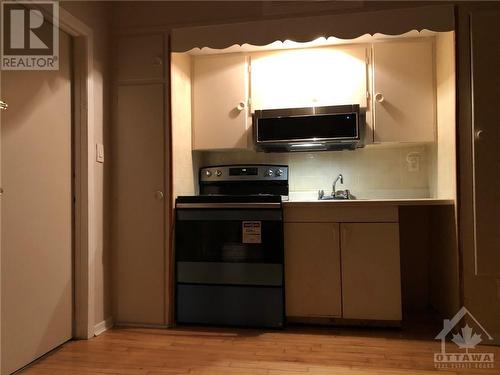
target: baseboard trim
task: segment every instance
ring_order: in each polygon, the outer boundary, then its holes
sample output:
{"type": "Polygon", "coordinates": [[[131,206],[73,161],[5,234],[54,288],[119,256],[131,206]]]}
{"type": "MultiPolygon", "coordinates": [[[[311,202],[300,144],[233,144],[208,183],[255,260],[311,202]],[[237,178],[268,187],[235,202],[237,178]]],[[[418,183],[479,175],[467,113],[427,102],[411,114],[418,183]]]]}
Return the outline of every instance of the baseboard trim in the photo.
{"type": "Polygon", "coordinates": [[[154,329],[162,329],[171,328],[171,326],[170,325],[160,324],[137,323],[119,322],[117,322],[113,325],[118,328],[144,328],[149,329],[147,328],[154,329]]]}
{"type": "Polygon", "coordinates": [[[95,325],[94,330],[94,335],[97,336],[103,333],[109,329],[113,327],[114,323],[113,324],[113,320],[111,317],[95,325]]]}

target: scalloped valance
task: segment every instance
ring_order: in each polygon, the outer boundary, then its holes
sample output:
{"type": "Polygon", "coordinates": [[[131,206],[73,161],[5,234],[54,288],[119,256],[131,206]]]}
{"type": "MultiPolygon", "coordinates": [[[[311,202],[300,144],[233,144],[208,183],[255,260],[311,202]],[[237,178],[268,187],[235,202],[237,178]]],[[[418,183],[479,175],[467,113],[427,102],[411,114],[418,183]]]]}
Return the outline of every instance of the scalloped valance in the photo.
{"type": "Polygon", "coordinates": [[[334,37],[344,39],[353,39],[366,34],[373,35],[377,33],[389,35],[399,35],[414,30],[420,31],[424,29],[439,32],[450,31],[455,29],[454,10],[453,5],[440,5],[390,10],[296,18],[278,19],[184,28],[172,29],[171,44],[172,52],[185,52],[195,48],[207,47],[217,49],[221,49],[235,45],[249,44],[259,46],[266,45],[276,41],[292,40],[298,42],[307,42],[322,37],[334,37]]]}

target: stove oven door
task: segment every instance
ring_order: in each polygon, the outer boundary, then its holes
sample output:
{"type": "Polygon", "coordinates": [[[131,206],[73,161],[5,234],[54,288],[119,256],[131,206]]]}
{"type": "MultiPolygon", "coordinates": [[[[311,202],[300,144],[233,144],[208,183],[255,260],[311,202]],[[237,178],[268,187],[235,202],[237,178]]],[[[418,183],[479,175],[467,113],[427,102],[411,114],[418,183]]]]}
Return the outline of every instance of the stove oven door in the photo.
{"type": "Polygon", "coordinates": [[[176,281],[177,321],[187,323],[199,323],[256,326],[282,326],[284,306],[283,297],[283,231],[282,212],[280,203],[238,204],[184,204],[182,208],[177,207],[176,234],[176,281]]]}

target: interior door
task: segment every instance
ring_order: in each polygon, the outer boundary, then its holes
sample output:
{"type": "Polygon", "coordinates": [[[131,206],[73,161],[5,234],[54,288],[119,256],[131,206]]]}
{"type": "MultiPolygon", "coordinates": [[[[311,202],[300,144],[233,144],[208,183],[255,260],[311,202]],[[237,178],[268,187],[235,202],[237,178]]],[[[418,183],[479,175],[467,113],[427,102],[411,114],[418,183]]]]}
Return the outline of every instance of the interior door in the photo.
{"type": "Polygon", "coordinates": [[[56,71],[2,71],[1,94],[10,107],[2,112],[1,163],[2,180],[1,263],[1,336],[2,374],[9,374],[22,367],[71,338],[72,334],[72,158],[71,144],[72,130],[71,99],[71,39],[67,34],[60,32],[60,69],[56,71]]]}

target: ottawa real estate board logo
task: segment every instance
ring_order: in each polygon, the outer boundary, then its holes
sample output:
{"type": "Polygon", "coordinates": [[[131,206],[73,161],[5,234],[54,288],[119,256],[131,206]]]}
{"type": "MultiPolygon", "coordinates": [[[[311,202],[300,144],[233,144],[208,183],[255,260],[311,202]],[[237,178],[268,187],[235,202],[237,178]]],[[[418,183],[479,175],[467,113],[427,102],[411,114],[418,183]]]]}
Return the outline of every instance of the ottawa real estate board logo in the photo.
{"type": "Polygon", "coordinates": [[[1,70],[59,70],[59,4],[54,1],[31,1],[27,2],[15,1],[2,1],[1,58],[1,70]]]}
{"type": "Polygon", "coordinates": [[[434,362],[436,368],[473,369],[489,369],[494,368],[494,353],[483,350],[476,349],[476,346],[483,342],[493,341],[493,338],[472,314],[463,306],[451,320],[447,319],[443,320],[443,328],[439,334],[434,338],[441,341],[441,351],[434,354],[434,362]],[[447,339],[451,340],[456,345],[447,344],[447,339]],[[447,346],[452,347],[449,351],[447,346]]]}

